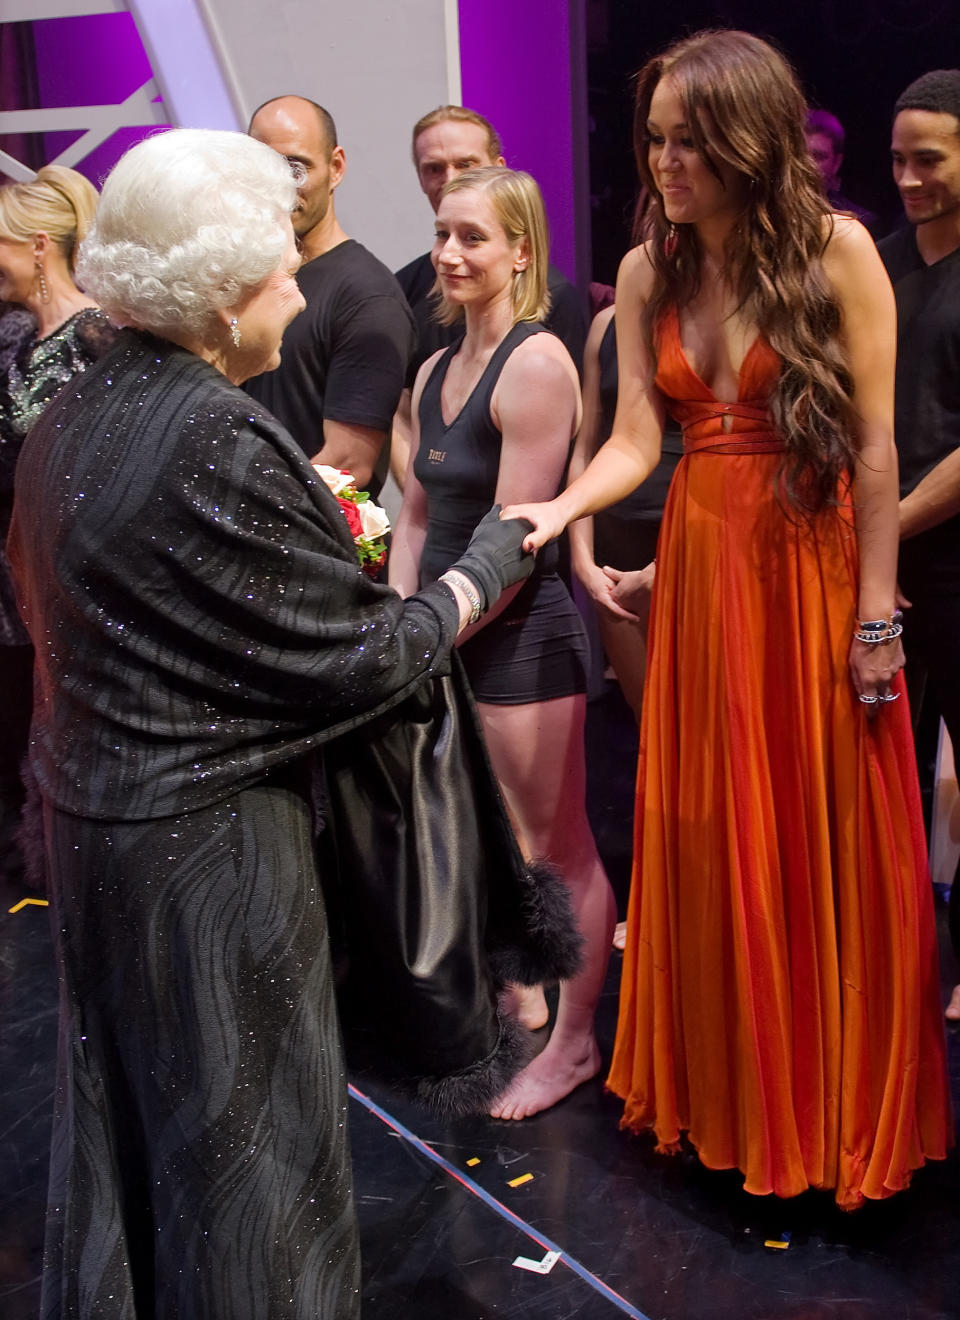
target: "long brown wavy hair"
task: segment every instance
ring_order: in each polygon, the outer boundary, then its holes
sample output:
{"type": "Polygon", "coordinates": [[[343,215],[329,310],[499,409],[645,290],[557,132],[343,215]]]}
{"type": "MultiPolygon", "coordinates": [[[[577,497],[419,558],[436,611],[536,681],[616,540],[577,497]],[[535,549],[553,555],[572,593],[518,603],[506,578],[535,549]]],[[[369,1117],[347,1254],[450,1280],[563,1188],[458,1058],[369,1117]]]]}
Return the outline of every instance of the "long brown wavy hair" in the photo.
{"type": "Polygon", "coordinates": [[[660,79],[669,77],[677,89],[694,146],[709,169],[719,178],[718,158],[745,175],[747,202],[727,241],[727,268],[737,301],[782,360],[782,368],[770,401],[775,426],[787,445],[779,485],[788,502],[802,514],[811,514],[836,501],[837,484],[850,472],[856,450],[856,416],[852,401],[853,383],[841,340],[841,309],[823,273],[822,256],[832,228],[820,176],[809,155],[804,134],[806,104],[791,67],[772,46],[751,34],[730,30],[703,31],[678,42],[646,64],[636,76],[634,147],[638,171],[652,202],[645,219],[657,281],[644,315],[644,330],[653,352],[655,327],[669,306],[686,307],[700,289],[702,250],[694,224],[669,226],[649,163],[648,121],[651,98],[660,79]]]}

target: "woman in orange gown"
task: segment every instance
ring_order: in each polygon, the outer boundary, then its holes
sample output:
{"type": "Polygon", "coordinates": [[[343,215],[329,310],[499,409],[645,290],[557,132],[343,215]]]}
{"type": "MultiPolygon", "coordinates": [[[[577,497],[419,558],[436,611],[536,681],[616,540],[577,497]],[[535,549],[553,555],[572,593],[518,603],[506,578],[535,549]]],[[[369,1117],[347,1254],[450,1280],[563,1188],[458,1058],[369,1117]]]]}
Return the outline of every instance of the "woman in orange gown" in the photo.
{"type": "Polygon", "coordinates": [[[830,215],[803,141],[804,103],[789,66],[767,43],[745,33],[711,32],[686,39],[647,65],[638,77],[635,128],[639,172],[655,199],[649,241],[625,257],[616,289],[620,392],[613,434],[583,475],[550,504],[510,508],[535,522],[528,546],[541,545],[570,521],[619,500],[655,466],[666,409],[683,425],[685,453],[671,487],[658,548],[638,778],[634,871],[616,1046],[608,1085],[625,1100],[624,1127],[655,1132],[662,1150],[674,1150],[685,1131],[707,1167],[742,1169],[748,1192],[788,1197],[812,1187],[831,1188],[845,1209],[895,1193],[927,1158],[942,1158],[952,1140],[932,906],[895,607],[897,485],[892,415],[895,321],[892,293],[869,236],[854,219],[830,215]]]}

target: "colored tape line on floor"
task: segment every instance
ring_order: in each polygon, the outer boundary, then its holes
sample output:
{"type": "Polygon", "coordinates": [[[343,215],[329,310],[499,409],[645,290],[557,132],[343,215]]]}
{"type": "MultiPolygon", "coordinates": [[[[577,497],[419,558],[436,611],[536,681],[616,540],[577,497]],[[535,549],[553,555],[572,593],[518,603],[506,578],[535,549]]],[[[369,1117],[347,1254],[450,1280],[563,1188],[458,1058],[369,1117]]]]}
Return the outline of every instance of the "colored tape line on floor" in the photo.
{"type": "Polygon", "coordinates": [[[562,1262],[593,1289],[613,1304],[624,1314],[636,1320],[650,1320],[647,1316],[612,1289],[597,1276],[550,1239],[539,1232],[504,1205],[467,1175],[459,1170],[391,1115],[353,1085],[348,1083],[348,1093],[375,1116],[492,1209],[502,1218],[517,1228],[546,1252],[557,1252],[562,1262]]]}

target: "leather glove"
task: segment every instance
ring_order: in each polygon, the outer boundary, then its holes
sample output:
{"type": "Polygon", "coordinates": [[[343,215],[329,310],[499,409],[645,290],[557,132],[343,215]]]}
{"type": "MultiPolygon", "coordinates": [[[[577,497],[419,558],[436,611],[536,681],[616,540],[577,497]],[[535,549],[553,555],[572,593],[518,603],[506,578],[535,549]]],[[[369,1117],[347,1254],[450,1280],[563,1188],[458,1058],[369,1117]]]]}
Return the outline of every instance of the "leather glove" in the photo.
{"type": "Polygon", "coordinates": [[[461,558],[451,565],[451,569],[465,574],[477,587],[484,612],[492,606],[506,588],[524,580],[532,573],[536,556],[522,550],[522,540],[534,527],[527,519],[511,519],[504,521],[499,520],[500,505],[494,505],[477,526],[469,543],[461,558]]]}

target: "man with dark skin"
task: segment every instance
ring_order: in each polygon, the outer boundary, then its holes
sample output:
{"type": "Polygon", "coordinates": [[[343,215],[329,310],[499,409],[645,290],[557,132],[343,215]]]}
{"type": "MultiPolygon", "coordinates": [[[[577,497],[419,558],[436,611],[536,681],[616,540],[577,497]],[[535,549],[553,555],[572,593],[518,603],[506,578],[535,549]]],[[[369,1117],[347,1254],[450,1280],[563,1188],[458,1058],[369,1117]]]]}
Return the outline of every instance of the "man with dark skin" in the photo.
{"type": "Polygon", "coordinates": [[[312,460],[350,471],[360,487],[380,488],[372,479],[401,392],[415,337],[413,320],[396,280],[380,261],[347,235],[337,219],[334,194],[345,175],[346,159],[332,118],[324,108],[300,96],[282,96],[266,103],[253,114],[248,133],[286,157],[298,184],[298,202],[291,219],[304,262],[297,277],[308,306],[284,334],[281,367],[247,383],[247,389],[285,425],[312,460]]]}
{"type": "MultiPolygon", "coordinates": [[[[909,670],[926,678],[928,691],[945,723],[958,758],[960,754],[960,685],[956,682],[960,648],[960,296],[960,69],[930,71],[910,85],[896,103],[892,137],[893,174],[903,202],[907,225],[879,243],[879,250],[895,290],[898,316],[895,429],[900,461],[900,585],[911,606],[906,612],[904,634],[909,670]]],[[[960,878],[956,879],[951,898],[951,934],[960,953],[960,878]]],[[[946,1015],[960,1022],[960,989],[956,986],[946,1015]]]]}

